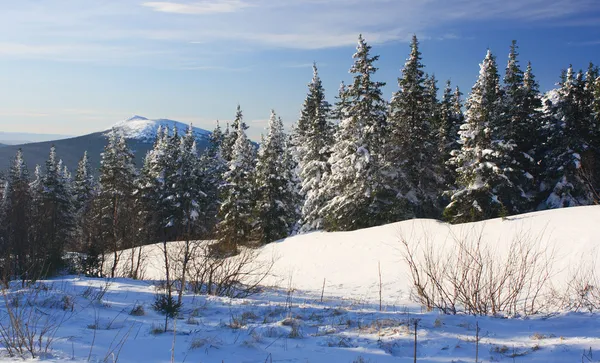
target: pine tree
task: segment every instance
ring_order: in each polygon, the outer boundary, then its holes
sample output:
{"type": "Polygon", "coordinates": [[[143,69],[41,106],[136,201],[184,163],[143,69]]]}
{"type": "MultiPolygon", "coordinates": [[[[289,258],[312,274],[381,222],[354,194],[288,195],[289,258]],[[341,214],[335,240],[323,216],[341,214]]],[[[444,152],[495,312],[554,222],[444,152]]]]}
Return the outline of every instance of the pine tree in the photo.
{"type": "Polygon", "coordinates": [[[479,77],[472,90],[466,104],[465,124],[460,127],[461,149],[453,153],[453,158],[449,161],[456,166],[457,178],[457,189],[451,193],[451,201],[444,211],[444,218],[454,223],[476,221],[505,215],[506,211],[501,198],[510,185],[502,165],[506,165],[506,151],[511,147],[504,140],[498,139],[496,134],[501,128],[503,117],[502,111],[503,103],[495,58],[489,50],[481,65],[479,77]]]}
{"type": "Polygon", "coordinates": [[[252,217],[255,195],[253,187],[254,161],[254,148],[246,136],[244,128],[240,127],[236,129],[237,138],[232,150],[232,157],[228,164],[228,168],[224,175],[224,184],[221,190],[221,203],[219,211],[219,221],[217,225],[217,236],[219,243],[217,253],[221,255],[236,254],[238,246],[250,243],[250,235],[253,226],[252,217]]]}
{"type": "Polygon", "coordinates": [[[128,148],[124,136],[114,129],[108,133],[108,142],[101,156],[101,163],[99,171],[98,216],[102,227],[101,246],[95,246],[95,250],[100,249],[104,252],[112,252],[113,258],[110,276],[115,277],[119,260],[119,250],[130,247],[124,242],[131,241],[131,237],[136,235],[134,220],[135,216],[134,212],[135,202],[134,196],[136,172],[133,160],[133,152],[128,148]]]}
{"type": "Polygon", "coordinates": [[[285,155],[286,151],[286,136],[283,130],[283,121],[271,110],[267,135],[261,144],[258,153],[255,176],[256,194],[255,216],[256,220],[254,231],[257,241],[264,244],[284,238],[290,234],[292,227],[289,214],[291,208],[286,204],[290,201],[288,185],[285,155]]]}
{"type": "Polygon", "coordinates": [[[301,184],[301,193],[304,197],[302,208],[302,218],[301,222],[303,232],[323,228],[321,211],[327,200],[324,196],[322,188],[325,175],[330,174],[330,166],[328,160],[331,155],[331,148],[333,144],[333,126],[329,120],[331,107],[325,99],[325,92],[315,63],[313,67],[313,78],[308,87],[308,93],[304,102],[298,126],[293,134],[293,141],[296,150],[301,184]]]}
{"type": "Polygon", "coordinates": [[[430,161],[440,159],[437,155],[438,149],[437,133],[439,109],[437,98],[437,89],[434,77],[426,77],[424,73],[417,38],[413,36],[411,47],[411,52],[402,71],[402,76],[398,80],[399,90],[393,95],[390,105],[388,117],[391,131],[391,141],[389,146],[387,167],[388,173],[391,177],[391,184],[398,195],[400,203],[396,205],[396,219],[405,217],[412,214],[421,217],[434,217],[439,214],[438,197],[443,181],[443,171],[441,165],[430,161]],[[411,211],[402,210],[406,203],[410,203],[411,211]]]}
{"type": "Polygon", "coordinates": [[[382,98],[383,82],[376,82],[371,79],[377,69],[374,65],[379,56],[370,56],[370,47],[360,35],[350,74],[354,74],[353,84],[348,86],[340,96],[337,113],[344,118],[341,122],[337,131],[330,161],[331,167],[331,174],[323,188],[325,193],[331,197],[323,211],[325,218],[325,227],[329,230],[348,230],[377,225],[385,219],[382,213],[385,204],[383,178],[381,174],[382,154],[386,139],[386,103],[382,98]]]}

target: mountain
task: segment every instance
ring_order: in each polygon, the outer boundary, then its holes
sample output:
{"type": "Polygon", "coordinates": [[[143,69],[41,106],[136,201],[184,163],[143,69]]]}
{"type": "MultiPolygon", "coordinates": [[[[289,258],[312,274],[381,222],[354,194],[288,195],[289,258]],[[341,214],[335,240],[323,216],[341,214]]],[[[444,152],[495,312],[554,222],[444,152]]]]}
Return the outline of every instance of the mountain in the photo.
{"type": "MultiPolygon", "coordinates": [[[[10,164],[19,148],[23,151],[25,160],[31,173],[32,173],[36,164],[44,165],[52,144],[56,147],[58,155],[71,171],[75,171],[78,161],[86,150],[95,168],[99,167],[100,155],[105,147],[108,132],[113,128],[118,130],[124,134],[130,148],[134,151],[136,166],[141,166],[146,152],[152,147],[158,127],[176,128],[180,135],[184,134],[188,126],[187,124],[179,121],[164,119],[151,119],[137,115],[119,122],[106,130],[81,136],[64,139],[15,145],[6,145],[0,148],[0,170],[7,168],[10,164]]],[[[203,151],[208,145],[209,131],[194,127],[193,131],[196,136],[198,149],[203,151]]]]}

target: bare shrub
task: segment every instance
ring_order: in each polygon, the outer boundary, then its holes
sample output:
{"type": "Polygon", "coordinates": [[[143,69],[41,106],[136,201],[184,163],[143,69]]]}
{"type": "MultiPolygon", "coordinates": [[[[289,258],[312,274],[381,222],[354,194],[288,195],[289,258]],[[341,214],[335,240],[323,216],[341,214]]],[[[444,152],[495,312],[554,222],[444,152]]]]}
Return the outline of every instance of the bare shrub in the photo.
{"type": "Polygon", "coordinates": [[[62,324],[68,317],[69,312],[66,308],[61,314],[55,310],[43,311],[39,306],[38,298],[41,290],[30,290],[15,297],[11,297],[6,289],[2,289],[2,294],[4,301],[4,311],[0,317],[0,342],[10,357],[18,357],[23,359],[32,358],[36,358],[48,353],[51,349],[56,333],[62,324]]]}
{"type": "Polygon", "coordinates": [[[464,313],[478,315],[513,314],[535,314],[545,307],[546,300],[541,296],[549,287],[553,257],[553,251],[541,244],[541,236],[532,236],[527,233],[517,234],[510,244],[505,255],[494,251],[489,243],[483,243],[483,229],[461,236],[451,235],[450,246],[443,248],[435,244],[426,236],[424,240],[409,241],[401,236],[404,257],[409,268],[414,288],[412,298],[429,309],[437,309],[446,314],[464,313]]]}
{"type": "Polygon", "coordinates": [[[595,271],[594,264],[587,262],[582,257],[582,261],[569,279],[563,292],[555,291],[554,296],[558,296],[560,300],[559,303],[561,308],[572,311],[583,311],[592,312],[600,310],[600,279],[595,271]]]}
{"type": "Polygon", "coordinates": [[[263,262],[258,260],[258,255],[259,251],[251,248],[242,248],[238,254],[233,256],[225,257],[220,256],[214,253],[211,247],[215,242],[207,242],[200,248],[199,248],[195,257],[189,261],[188,267],[189,271],[189,281],[194,293],[205,293],[211,295],[239,298],[248,296],[254,293],[258,292],[260,283],[268,276],[275,261],[273,260],[263,262]]]}

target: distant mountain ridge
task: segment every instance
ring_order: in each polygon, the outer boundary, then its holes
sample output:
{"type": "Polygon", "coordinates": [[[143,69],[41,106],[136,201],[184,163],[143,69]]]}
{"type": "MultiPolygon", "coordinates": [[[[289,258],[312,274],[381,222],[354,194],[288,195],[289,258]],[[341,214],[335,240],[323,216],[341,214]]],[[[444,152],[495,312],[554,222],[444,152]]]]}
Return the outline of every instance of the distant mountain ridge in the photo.
{"type": "MultiPolygon", "coordinates": [[[[166,119],[150,119],[139,115],[135,115],[127,119],[117,122],[111,127],[105,130],[81,136],[57,140],[16,145],[5,145],[0,148],[0,170],[4,170],[9,167],[18,149],[21,148],[30,173],[33,173],[36,163],[43,166],[48,156],[51,145],[55,145],[58,155],[64,163],[73,173],[82,154],[87,151],[93,165],[96,170],[100,162],[100,156],[106,144],[106,136],[110,130],[115,129],[124,134],[129,147],[133,150],[137,167],[141,166],[146,152],[151,149],[159,126],[168,128],[170,130],[177,129],[178,134],[184,135],[188,127],[187,123],[166,119]]],[[[211,132],[194,126],[193,131],[196,136],[199,151],[204,150],[208,145],[211,132]]]]}
{"type": "MultiPolygon", "coordinates": [[[[135,115],[127,119],[117,123],[107,130],[107,132],[114,128],[122,132],[127,139],[134,139],[139,141],[154,142],[158,127],[166,128],[171,132],[175,127],[179,135],[184,135],[187,131],[189,125],[182,122],[168,119],[149,119],[145,117],[137,115],[135,115]]],[[[193,126],[193,131],[196,136],[196,138],[201,140],[206,138],[212,133],[208,131],[193,126]]]]}

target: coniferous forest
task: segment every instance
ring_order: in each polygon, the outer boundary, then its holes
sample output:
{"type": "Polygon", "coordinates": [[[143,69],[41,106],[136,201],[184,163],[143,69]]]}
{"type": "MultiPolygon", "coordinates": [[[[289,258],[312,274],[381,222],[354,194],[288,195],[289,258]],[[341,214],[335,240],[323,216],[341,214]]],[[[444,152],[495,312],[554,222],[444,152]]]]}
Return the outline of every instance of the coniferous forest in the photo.
{"type": "MultiPolygon", "coordinates": [[[[11,166],[0,178],[0,273],[3,280],[28,279],[55,274],[65,267],[65,258],[74,253],[83,256],[85,273],[92,276],[116,275],[117,251],[157,242],[216,239],[215,256],[231,256],[242,246],[259,246],[294,234],[318,230],[334,231],[359,229],[412,218],[433,218],[458,223],[508,216],[537,210],[595,204],[600,201],[600,74],[597,66],[590,64],[587,70],[563,69],[556,89],[541,95],[531,64],[520,61],[516,41],[511,44],[507,59],[501,62],[489,49],[481,63],[478,78],[470,91],[459,90],[448,81],[439,84],[434,75],[426,73],[417,38],[413,36],[408,57],[397,79],[397,90],[389,100],[382,95],[383,81],[377,77],[377,56],[361,35],[350,72],[353,81],[340,85],[337,99],[328,101],[316,65],[299,118],[287,135],[281,118],[272,110],[267,131],[257,147],[248,139],[242,109],[238,106],[234,121],[222,128],[218,124],[210,136],[210,146],[200,154],[191,128],[182,136],[176,130],[159,129],[152,150],[148,152],[142,165],[135,166],[124,136],[114,130],[109,133],[103,155],[83,155],[74,174],[61,164],[60,150],[50,149],[46,163],[30,169],[19,151],[11,166]],[[100,157],[100,169],[92,170],[90,158],[100,157]],[[102,268],[106,260],[113,259],[112,272],[102,268]]],[[[140,266],[134,266],[133,257],[129,276],[136,278],[140,266]]]]}

